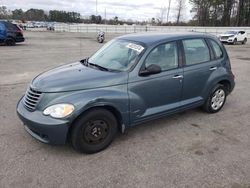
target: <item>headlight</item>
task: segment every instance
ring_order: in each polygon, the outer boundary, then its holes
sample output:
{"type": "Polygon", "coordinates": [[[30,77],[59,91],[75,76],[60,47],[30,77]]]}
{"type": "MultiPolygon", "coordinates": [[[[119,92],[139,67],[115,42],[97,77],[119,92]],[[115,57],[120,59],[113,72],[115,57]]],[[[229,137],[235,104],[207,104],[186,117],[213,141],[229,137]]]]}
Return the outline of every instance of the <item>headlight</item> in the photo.
{"type": "Polygon", "coordinates": [[[71,114],[74,110],[74,106],[70,104],[55,104],[57,105],[53,105],[46,108],[43,112],[44,115],[50,115],[51,117],[58,118],[63,118],[71,114]]]}

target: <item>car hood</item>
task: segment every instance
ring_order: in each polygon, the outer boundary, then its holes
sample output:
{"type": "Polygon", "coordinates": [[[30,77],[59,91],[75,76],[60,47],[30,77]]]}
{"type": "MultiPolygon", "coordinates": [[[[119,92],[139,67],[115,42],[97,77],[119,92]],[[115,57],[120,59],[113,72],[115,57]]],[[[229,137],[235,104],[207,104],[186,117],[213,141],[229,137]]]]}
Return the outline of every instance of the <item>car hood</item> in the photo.
{"type": "Polygon", "coordinates": [[[79,62],[74,63],[61,66],[43,73],[34,78],[31,84],[32,88],[38,91],[45,92],[60,92],[80,90],[87,89],[91,89],[110,86],[123,84],[127,83],[128,73],[126,72],[113,72],[103,71],[96,69],[88,67],[79,62]]]}
{"type": "Polygon", "coordinates": [[[222,34],[219,36],[232,37],[235,35],[233,34],[222,34]]]}

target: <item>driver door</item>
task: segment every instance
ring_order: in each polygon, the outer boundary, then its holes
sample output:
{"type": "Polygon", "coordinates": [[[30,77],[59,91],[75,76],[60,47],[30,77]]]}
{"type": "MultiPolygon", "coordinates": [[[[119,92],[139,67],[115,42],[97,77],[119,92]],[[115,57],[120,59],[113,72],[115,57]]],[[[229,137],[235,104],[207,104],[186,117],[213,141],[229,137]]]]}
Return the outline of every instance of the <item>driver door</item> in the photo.
{"type": "Polygon", "coordinates": [[[153,64],[157,65],[161,68],[162,72],[161,73],[144,76],[139,76],[136,78],[130,78],[129,80],[128,87],[130,103],[130,118],[132,125],[148,119],[158,116],[170,113],[179,109],[182,89],[183,69],[179,67],[179,58],[178,54],[177,42],[172,42],[158,45],[149,53],[144,61],[143,66],[147,67],[153,64]]]}

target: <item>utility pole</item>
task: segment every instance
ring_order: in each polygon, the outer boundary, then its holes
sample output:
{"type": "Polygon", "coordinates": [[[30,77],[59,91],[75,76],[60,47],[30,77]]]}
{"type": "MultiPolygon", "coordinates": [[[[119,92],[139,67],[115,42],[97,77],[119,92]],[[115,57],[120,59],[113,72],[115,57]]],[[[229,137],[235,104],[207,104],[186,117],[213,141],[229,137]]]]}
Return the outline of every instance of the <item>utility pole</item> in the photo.
{"type": "Polygon", "coordinates": [[[105,9],[105,26],[106,24],[106,7],[105,9]]]}
{"type": "Polygon", "coordinates": [[[97,15],[97,0],[96,1],[96,17],[97,15]]]}
{"type": "Polygon", "coordinates": [[[167,15],[167,24],[169,20],[170,7],[171,5],[171,0],[169,0],[169,3],[167,15]]]}

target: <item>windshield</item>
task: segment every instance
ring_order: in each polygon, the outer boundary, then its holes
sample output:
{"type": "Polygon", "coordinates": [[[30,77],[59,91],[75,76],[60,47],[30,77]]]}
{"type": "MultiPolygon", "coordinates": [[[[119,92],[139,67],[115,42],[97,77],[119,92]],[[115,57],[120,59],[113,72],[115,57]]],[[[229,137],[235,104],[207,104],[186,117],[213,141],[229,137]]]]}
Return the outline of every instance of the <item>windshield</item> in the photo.
{"type": "Polygon", "coordinates": [[[91,57],[88,60],[89,63],[98,65],[99,66],[103,67],[109,70],[124,71],[126,71],[130,69],[135,63],[139,56],[142,52],[144,49],[144,47],[136,43],[124,40],[112,40],[105,45],[99,50],[91,57]]]}
{"type": "Polygon", "coordinates": [[[224,33],[227,34],[231,34],[236,35],[237,33],[237,31],[228,31],[224,33]]]}

